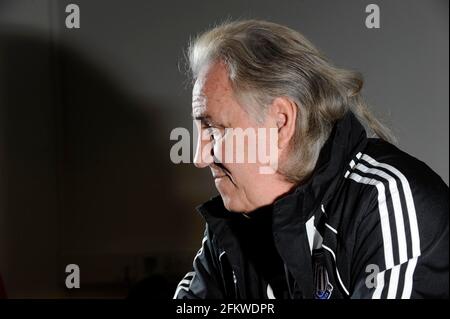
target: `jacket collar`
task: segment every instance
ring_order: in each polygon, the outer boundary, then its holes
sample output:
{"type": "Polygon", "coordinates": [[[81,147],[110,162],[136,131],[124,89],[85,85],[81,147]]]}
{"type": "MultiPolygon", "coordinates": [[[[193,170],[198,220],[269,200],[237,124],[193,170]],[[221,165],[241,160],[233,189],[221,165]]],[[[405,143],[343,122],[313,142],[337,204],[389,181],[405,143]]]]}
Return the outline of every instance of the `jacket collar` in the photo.
{"type": "MultiPolygon", "coordinates": [[[[292,195],[280,199],[275,205],[275,208],[281,205],[286,208],[286,203],[293,203],[297,200],[297,205],[287,205],[292,207],[295,206],[295,211],[291,212],[297,214],[300,210],[303,222],[309,219],[314,211],[322,204],[326,204],[333,196],[335,191],[343,180],[344,174],[352,158],[366,147],[367,141],[366,132],[364,128],[352,112],[347,112],[341,120],[337,121],[329,137],[322,148],[314,170],[307,182],[297,187],[292,195]],[[303,197],[298,195],[303,193],[303,197]],[[298,203],[300,198],[302,203],[298,203]]],[[[287,218],[287,214],[283,213],[287,218]]]]}

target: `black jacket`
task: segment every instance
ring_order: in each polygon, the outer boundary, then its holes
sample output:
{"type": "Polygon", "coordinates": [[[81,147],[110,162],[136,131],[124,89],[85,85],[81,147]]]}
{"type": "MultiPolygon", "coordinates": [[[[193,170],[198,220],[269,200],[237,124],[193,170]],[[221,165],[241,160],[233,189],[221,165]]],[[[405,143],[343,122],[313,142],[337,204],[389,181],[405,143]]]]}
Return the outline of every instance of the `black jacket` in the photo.
{"type": "Polygon", "coordinates": [[[314,173],[308,182],[296,188],[294,192],[280,199],[255,218],[256,222],[239,214],[227,212],[220,197],[214,198],[197,208],[207,222],[202,247],[194,258],[193,269],[179,283],[174,298],[227,298],[231,299],[266,298],[448,298],[449,283],[448,186],[427,165],[381,139],[367,138],[365,129],[350,111],[336,125],[321,151],[314,173]]]}

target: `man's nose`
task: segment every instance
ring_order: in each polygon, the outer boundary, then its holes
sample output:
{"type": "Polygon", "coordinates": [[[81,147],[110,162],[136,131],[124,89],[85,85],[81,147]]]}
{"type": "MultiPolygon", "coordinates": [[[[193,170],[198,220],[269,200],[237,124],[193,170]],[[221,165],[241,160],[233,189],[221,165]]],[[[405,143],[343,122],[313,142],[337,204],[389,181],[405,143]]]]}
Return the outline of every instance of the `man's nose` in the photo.
{"type": "Polygon", "coordinates": [[[194,159],[194,165],[198,168],[204,168],[208,166],[212,163],[214,162],[213,152],[213,148],[212,144],[209,140],[205,140],[201,138],[201,134],[199,134],[194,159]]]}

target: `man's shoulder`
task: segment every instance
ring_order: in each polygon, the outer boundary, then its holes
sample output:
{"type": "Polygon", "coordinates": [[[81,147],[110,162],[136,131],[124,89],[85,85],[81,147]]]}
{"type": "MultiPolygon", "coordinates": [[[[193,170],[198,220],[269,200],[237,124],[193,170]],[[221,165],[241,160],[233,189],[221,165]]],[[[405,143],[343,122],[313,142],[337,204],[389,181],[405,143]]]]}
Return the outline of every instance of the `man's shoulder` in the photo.
{"type": "Polygon", "coordinates": [[[431,186],[435,187],[434,191],[437,191],[436,187],[443,191],[448,190],[448,187],[439,175],[435,172],[424,162],[400,149],[396,146],[380,139],[370,138],[364,151],[360,156],[362,164],[366,164],[370,167],[385,173],[380,173],[380,175],[388,176],[393,178],[400,183],[408,182],[412,190],[427,189],[431,186]]]}
{"type": "Polygon", "coordinates": [[[414,209],[417,213],[419,220],[424,221],[431,218],[438,220],[448,217],[448,198],[449,188],[439,175],[432,170],[426,163],[403,151],[394,145],[379,139],[369,139],[367,146],[357,157],[356,163],[348,176],[351,183],[361,185],[360,196],[367,197],[364,201],[368,206],[379,207],[380,201],[386,201],[386,207],[389,212],[400,205],[407,211],[414,209]]]}

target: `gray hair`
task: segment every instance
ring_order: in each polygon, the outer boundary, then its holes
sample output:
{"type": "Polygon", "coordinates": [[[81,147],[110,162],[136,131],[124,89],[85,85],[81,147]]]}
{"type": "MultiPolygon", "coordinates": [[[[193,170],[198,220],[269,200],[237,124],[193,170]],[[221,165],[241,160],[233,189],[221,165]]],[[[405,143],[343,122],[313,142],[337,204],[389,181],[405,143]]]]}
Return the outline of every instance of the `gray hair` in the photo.
{"type": "Polygon", "coordinates": [[[298,113],[295,132],[290,144],[289,159],[284,163],[280,163],[279,171],[289,181],[300,183],[312,173],[323,145],[328,138],[336,121],[343,117],[350,109],[359,119],[366,128],[383,140],[390,141],[394,140],[389,130],[373,116],[360,94],[363,84],[363,79],[359,73],[335,67],[300,33],[285,26],[265,21],[249,20],[224,23],[196,37],[190,44],[188,52],[189,64],[194,81],[204,67],[218,61],[225,63],[234,92],[248,112],[260,121],[264,118],[267,108],[276,97],[284,96],[292,100],[298,106],[298,113]]]}

